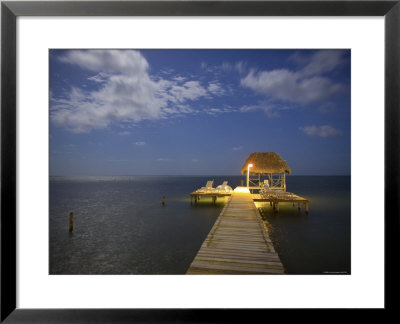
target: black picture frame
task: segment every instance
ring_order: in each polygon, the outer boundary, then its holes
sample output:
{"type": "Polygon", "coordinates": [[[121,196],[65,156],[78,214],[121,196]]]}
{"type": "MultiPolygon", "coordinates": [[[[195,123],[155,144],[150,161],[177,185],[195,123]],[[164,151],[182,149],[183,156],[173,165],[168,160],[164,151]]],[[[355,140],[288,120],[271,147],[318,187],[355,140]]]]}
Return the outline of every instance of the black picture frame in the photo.
{"type": "Polygon", "coordinates": [[[385,252],[385,310],[395,309],[395,294],[398,283],[394,263],[398,256],[398,247],[393,256],[389,256],[389,250],[398,245],[400,199],[399,194],[399,157],[400,59],[400,0],[390,1],[318,1],[121,1],[81,1],[17,1],[2,1],[1,6],[1,318],[1,322],[12,323],[77,323],[100,322],[104,323],[157,322],[235,322],[244,315],[255,319],[265,315],[266,309],[251,310],[237,309],[233,310],[223,309],[98,309],[16,309],[16,192],[17,188],[16,177],[16,137],[17,133],[16,124],[16,20],[18,16],[384,16],[385,20],[385,252]]]}

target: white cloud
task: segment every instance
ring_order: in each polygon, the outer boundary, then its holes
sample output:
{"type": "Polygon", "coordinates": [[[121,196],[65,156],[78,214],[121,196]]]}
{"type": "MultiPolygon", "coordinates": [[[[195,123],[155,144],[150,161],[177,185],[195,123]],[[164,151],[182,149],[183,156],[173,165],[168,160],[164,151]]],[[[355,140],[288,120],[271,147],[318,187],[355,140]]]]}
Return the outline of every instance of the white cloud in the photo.
{"type": "Polygon", "coordinates": [[[177,76],[173,77],[173,80],[180,82],[182,82],[186,80],[186,78],[181,76],[177,76]]]}
{"type": "Polygon", "coordinates": [[[121,131],[123,132],[119,132],[118,134],[124,136],[130,135],[132,133],[129,131],[121,131]]]}
{"type": "Polygon", "coordinates": [[[325,73],[330,72],[345,62],[343,54],[345,52],[338,50],[320,50],[315,53],[311,58],[310,62],[301,70],[301,74],[305,76],[324,74],[325,73]]]}
{"type": "Polygon", "coordinates": [[[228,62],[223,62],[219,65],[210,65],[205,62],[201,62],[201,69],[206,72],[210,73],[214,73],[219,74],[222,72],[231,72],[233,68],[232,64],[228,62]]]}
{"type": "Polygon", "coordinates": [[[146,142],[142,141],[135,142],[135,145],[138,146],[142,146],[146,145],[146,142]]]}
{"type": "Polygon", "coordinates": [[[160,74],[168,75],[168,76],[172,75],[175,71],[175,70],[171,68],[166,68],[168,69],[164,69],[160,70],[160,74]]]}
{"type": "Polygon", "coordinates": [[[316,137],[329,137],[342,135],[344,133],[340,130],[338,130],[331,126],[327,125],[322,126],[318,126],[312,125],[314,126],[308,126],[300,127],[299,129],[304,133],[309,136],[316,137]]]}
{"type": "Polygon", "coordinates": [[[226,72],[230,72],[232,70],[232,66],[231,64],[227,62],[223,62],[220,67],[221,70],[226,72]]]}
{"type": "Polygon", "coordinates": [[[251,70],[246,77],[241,79],[241,85],[267,97],[267,98],[272,99],[289,102],[304,104],[320,101],[341,92],[344,88],[342,84],[337,83],[322,74],[332,71],[332,70],[342,64],[344,60],[342,51],[317,51],[308,61],[309,63],[303,68],[297,71],[293,71],[286,69],[279,69],[267,71],[259,71],[251,70]]]}
{"type": "Polygon", "coordinates": [[[70,50],[72,51],[67,51],[65,55],[59,58],[61,62],[77,65],[82,68],[96,72],[111,73],[119,73],[123,74],[136,73],[142,74],[147,72],[148,64],[145,58],[138,51],[130,50],[87,50],[83,51],[79,50],[70,50]]]}
{"type": "Polygon", "coordinates": [[[244,147],[243,146],[239,146],[237,147],[233,147],[232,150],[234,151],[238,151],[243,150],[244,147]]]}
{"type": "Polygon", "coordinates": [[[215,81],[208,83],[208,88],[207,88],[210,93],[217,96],[221,96],[225,94],[226,92],[223,88],[220,82],[216,81],[215,81]]]}
{"type": "Polygon", "coordinates": [[[234,67],[236,71],[238,71],[240,73],[244,73],[246,71],[247,63],[242,61],[238,61],[240,62],[235,63],[234,67]]]}
{"type": "Polygon", "coordinates": [[[161,118],[162,114],[161,106],[166,105],[166,99],[158,98],[156,94],[158,84],[151,80],[147,72],[148,64],[138,51],[96,50],[85,51],[71,50],[64,56],[60,57],[60,61],[99,73],[92,78],[96,82],[102,81],[102,87],[98,90],[84,92],[76,88],[72,88],[66,99],[53,99],[51,117],[55,124],[66,128],[73,132],[87,132],[93,129],[104,128],[114,121],[130,120],[135,122],[145,119],[161,118]]]}
{"type": "Polygon", "coordinates": [[[186,81],[185,77],[177,76],[170,79],[158,78],[152,78],[149,74],[149,64],[140,52],[132,50],[71,50],[59,58],[60,62],[78,66],[83,69],[97,73],[88,79],[100,85],[95,90],[85,91],[73,86],[64,98],[55,98],[53,92],[51,99],[51,118],[53,123],[58,126],[63,127],[72,132],[81,133],[103,128],[114,122],[126,122],[135,123],[145,120],[163,119],[169,116],[186,114],[194,111],[185,103],[197,100],[202,97],[209,98],[222,90],[212,86],[209,90],[196,80],[186,81]]]}
{"type": "Polygon", "coordinates": [[[172,84],[172,83],[168,84],[166,89],[169,94],[168,98],[173,102],[183,102],[187,100],[195,100],[199,98],[207,95],[206,89],[200,85],[199,81],[189,81],[181,85],[172,84]]]}
{"type": "Polygon", "coordinates": [[[108,76],[106,73],[103,73],[101,72],[93,76],[88,78],[88,80],[93,81],[97,83],[101,83],[106,81],[108,76]]]}
{"type": "Polygon", "coordinates": [[[321,100],[331,96],[343,89],[341,85],[333,82],[329,79],[324,77],[315,76],[308,78],[302,78],[301,74],[284,69],[280,70],[277,70],[258,72],[251,71],[246,77],[241,80],[241,85],[251,89],[258,93],[262,94],[268,97],[284,101],[295,102],[305,104],[321,100]]]}
{"type": "Polygon", "coordinates": [[[201,69],[203,70],[207,70],[208,68],[208,67],[207,63],[203,61],[202,63],[201,61],[201,69]]]}
{"type": "Polygon", "coordinates": [[[216,108],[210,107],[212,108],[206,108],[205,107],[204,112],[209,115],[216,116],[225,113],[227,113],[235,111],[234,109],[227,107],[220,108],[216,108]]]}
{"type": "Polygon", "coordinates": [[[267,116],[271,118],[278,117],[279,115],[279,111],[284,110],[290,109],[290,107],[288,106],[266,102],[261,102],[256,105],[246,105],[241,107],[240,110],[242,112],[250,112],[260,110],[264,112],[267,116]]]}

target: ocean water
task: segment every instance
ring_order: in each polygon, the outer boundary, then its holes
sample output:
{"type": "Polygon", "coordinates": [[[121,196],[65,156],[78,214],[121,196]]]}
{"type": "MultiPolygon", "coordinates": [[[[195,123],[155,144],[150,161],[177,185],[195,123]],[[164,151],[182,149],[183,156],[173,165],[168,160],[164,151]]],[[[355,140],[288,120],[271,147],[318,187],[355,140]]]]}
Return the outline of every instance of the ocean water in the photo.
{"type": "MultiPolygon", "coordinates": [[[[50,177],[49,254],[49,274],[184,274],[189,266],[225,204],[225,199],[218,199],[216,205],[212,205],[210,199],[203,199],[196,205],[191,205],[189,193],[205,185],[207,180],[215,179],[215,186],[226,180],[234,188],[246,178],[239,176],[110,176],[96,177],[50,177]],[[74,211],[74,232],[68,233],[69,211],[74,211]],[[161,205],[162,196],[166,196],[166,206],[161,205]]],[[[287,176],[287,189],[310,200],[310,211],[308,215],[289,204],[280,204],[280,214],[274,214],[268,204],[257,204],[275,247],[287,272],[293,274],[350,273],[350,177],[323,177],[287,176]]]]}

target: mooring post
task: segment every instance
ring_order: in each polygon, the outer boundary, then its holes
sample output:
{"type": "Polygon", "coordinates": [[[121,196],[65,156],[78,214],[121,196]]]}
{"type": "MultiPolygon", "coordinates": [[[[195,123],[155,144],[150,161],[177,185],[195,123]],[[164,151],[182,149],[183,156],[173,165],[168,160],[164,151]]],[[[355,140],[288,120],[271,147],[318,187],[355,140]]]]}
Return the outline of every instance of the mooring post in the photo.
{"type": "Polygon", "coordinates": [[[69,217],[69,232],[72,232],[73,230],[73,221],[74,213],[72,212],[70,212],[69,217]]]}
{"type": "Polygon", "coordinates": [[[308,202],[306,203],[305,204],[305,213],[308,214],[309,212],[309,206],[308,202]]]}
{"type": "Polygon", "coordinates": [[[164,195],[162,198],[162,205],[164,206],[166,201],[166,197],[164,195]]]}

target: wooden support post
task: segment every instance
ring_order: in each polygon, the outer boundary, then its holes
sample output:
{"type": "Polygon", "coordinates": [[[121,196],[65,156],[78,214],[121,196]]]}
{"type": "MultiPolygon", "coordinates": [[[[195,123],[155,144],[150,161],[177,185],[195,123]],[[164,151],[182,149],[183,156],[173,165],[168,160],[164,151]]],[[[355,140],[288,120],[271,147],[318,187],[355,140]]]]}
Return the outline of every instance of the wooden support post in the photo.
{"type": "Polygon", "coordinates": [[[212,203],[215,204],[216,204],[216,201],[217,197],[216,196],[212,196],[212,203]]]}
{"type": "Polygon", "coordinates": [[[69,217],[69,232],[72,232],[73,230],[73,224],[74,226],[73,221],[74,213],[72,212],[70,212],[69,217]]]}
{"type": "Polygon", "coordinates": [[[308,214],[309,212],[309,204],[307,201],[305,204],[305,213],[308,214]]]}
{"type": "Polygon", "coordinates": [[[162,204],[164,207],[166,202],[166,198],[164,195],[162,198],[162,204]]]}
{"type": "Polygon", "coordinates": [[[284,171],[283,176],[283,191],[286,192],[286,174],[284,171]]]}
{"type": "Polygon", "coordinates": [[[279,202],[276,202],[276,209],[279,214],[279,202]]]}
{"type": "Polygon", "coordinates": [[[273,206],[273,204],[271,200],[270,202],[270,206],[273,206]]]}
{"type": "Polygon", "coordinates": [[[300,211],[301,210],[301,206],[299,202],[298,204],[298,210],[300,211]]]}

